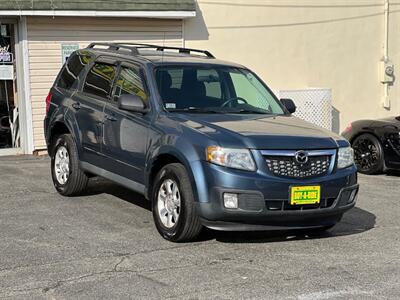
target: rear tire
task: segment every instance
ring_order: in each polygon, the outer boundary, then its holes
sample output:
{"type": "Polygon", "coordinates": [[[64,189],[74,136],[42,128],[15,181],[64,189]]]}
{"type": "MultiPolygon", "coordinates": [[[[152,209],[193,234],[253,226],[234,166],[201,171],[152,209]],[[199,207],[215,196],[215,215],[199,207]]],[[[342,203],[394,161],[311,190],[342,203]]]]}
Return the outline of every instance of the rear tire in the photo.
{"type": "Polygon", "coordinates": [[[359,136],[352,142],[352,146],[354,150],[355,154],[355,161],[358,171],[358,172],[369,175],[378,174],[384,172],[384,155],[382,146],[378,139],[374,135],[366,133],[359,136]]]}
{"type": "Polygon", "coordinates": [[[196,211],[192,187],[185,167],[181,164],[177,163],[173,163],[163,167],[154,180],[155,184],[152,193],[152,209],[154,221],[158,232],[167,240],[174,242],[186,242],[195,240],[202,230],[202,226],[196,211]]]}
{"type": "Polygon", "coordinates": [[[87,186],[88,182],[88,178],[84,172],[80,168],[77,148],[75,142],[70,134],[64,134],[55,138],[54,142],[50,148],[51,150],[51,170],[53,183],[59,194],[66,196],[72,196],[81,194],[87,186]]]}

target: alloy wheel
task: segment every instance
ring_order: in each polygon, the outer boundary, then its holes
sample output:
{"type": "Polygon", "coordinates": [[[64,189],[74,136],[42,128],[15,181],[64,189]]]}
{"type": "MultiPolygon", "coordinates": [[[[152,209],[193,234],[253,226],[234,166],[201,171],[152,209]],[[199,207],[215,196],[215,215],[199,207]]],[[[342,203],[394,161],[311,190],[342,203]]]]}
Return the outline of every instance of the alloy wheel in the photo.
{"type": "Polygon", "coordinates": [[[54,170],[56,177],[57,180],[59,184],[64,185],[67,183],[70,173],[70,160],[68,151],[66,147],[64,146],[60,146],[57,150],[55,155],[54,164],[54,170]]]}
{"type": "Polygon", "coordinates": [[[357,142],[353,145],[355,162],[360,171],[368,171],[375,167],[379,162],[380,159],[379,154],[379,150],[377,146],[374,142],[367,138],[363,138],[356,141],[357,142]]]}
{"type": "Polygon", "coordinates": [[[160,186],[158,193],[157,200],[158,215],[162,223],[165,227],[169,229],[173,227],[177,224],[179,217],[181,209],[181,196],[178,185],[174,180],[170,179],[166,179],[160,186]]]}

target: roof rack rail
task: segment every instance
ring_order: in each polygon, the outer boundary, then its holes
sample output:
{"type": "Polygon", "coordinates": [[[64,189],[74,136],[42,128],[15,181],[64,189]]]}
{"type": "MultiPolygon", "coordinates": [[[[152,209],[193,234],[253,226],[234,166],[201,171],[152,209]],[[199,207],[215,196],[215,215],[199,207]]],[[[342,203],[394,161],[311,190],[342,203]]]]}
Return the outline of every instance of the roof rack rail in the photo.
{"type": "Polygon", "coordinates": [[[195,52],[200,53],[205,55],[209,58],[215,58],[215,56],[210,52],[206,50],[202,50],[190,48],[177,47],[167,46],[163,46],[150,44],[134,43],[116,43],[119,45],[124,45],[133,46],[137,48],[153,48],[157,50],[157,51],[172,50],[177,50],[180,52],[178,53],[183,53],[190,54],[191,52],[195,52]]]}
{"type": "Polygon", "coordinates": [[[136,43],[91,43],[87,48],[95,48],[96,46],[100,46],[109,47],[105,50],[117,51],[121,49],[127,50],[131,51],[133,55],[140,55],[138,49],[147,49],[151,48],[157,51],[172,50],[177,50],[181,53],[190,54],[193,52],[200,53],[205,55],[209,58],[215,58],[215,56],[208,51],[204,50],[195,49],[178,47],[164,46],[148,44],[136,43]]]}
{"type": "Polygon", "coordinates": [[[96,46],[100,46],[109,47],[105,50],[117,51],[121,49],[123,50],[127,50],[131,51],[133,55],[139,55],[139,50],[138,52],[137,47],[125,46],[123,45],[125,44],[113,43],[92,43],[86,48],[95,48],[96,46]]]}

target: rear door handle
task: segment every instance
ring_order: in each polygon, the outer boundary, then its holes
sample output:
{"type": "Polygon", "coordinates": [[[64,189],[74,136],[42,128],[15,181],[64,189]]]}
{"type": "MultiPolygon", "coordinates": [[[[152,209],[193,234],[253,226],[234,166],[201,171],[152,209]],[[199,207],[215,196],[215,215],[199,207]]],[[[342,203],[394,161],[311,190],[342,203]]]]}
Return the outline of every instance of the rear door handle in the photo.
{"type": "Polygon", "coordinates": [[[117,121],[117,119],[113,116],[106,114],[105,117],[107,120],[112,121],[117,121]]]}
{"type": "Polygon", "coordinates": [[[77,110],[78,110],[82,107],[81,106],[79,102],[74,102],[72,105],[73,108],[77,110]]]}

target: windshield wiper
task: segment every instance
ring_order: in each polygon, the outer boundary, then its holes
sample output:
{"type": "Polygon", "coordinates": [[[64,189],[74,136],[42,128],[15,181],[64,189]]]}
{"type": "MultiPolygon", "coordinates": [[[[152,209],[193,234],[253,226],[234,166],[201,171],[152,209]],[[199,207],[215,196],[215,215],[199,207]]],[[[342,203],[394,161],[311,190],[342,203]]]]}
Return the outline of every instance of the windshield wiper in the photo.
{"type": "Polygon", "coordinates": [[[205,113],[224,114],[264,114],[273,115],[273,114],[267,111],[259,109],[247,109],[227,110],[223,110],[207,108],[189,107],[185,108],[178,109],[176,108],[172,109],[168,109],[169,112],[176,112],[197,113],[205,113]]]}
{"type": "Polygon", "coordinates": [[[270,114],[268,115],[273,114],[267,111],[261,110],[244,109],[240,109],[240,110],[232,112],[232,113],[247,114],[270,114]]]}
{"type": "Polygon", "coordinates": [[[189,107],[188,108],[176,109],[168,109],[169,112],[181,112],[198,113],[224,113],[224,112],[216,110],[203,108],[189,107]]]}

